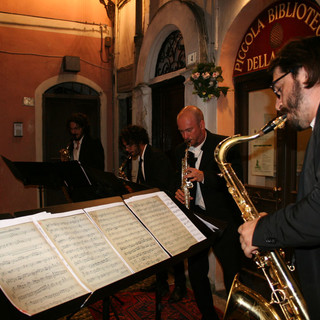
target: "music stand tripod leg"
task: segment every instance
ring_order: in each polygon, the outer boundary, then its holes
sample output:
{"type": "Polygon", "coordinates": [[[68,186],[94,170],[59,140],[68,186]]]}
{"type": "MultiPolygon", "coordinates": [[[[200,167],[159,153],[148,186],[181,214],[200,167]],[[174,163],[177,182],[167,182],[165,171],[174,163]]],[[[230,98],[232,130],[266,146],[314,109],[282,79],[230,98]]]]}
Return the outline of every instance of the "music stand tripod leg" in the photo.
{"type": "Polygon", "coordinates": [[[118,314],[117,313],[115,309],[113,304],[112,303],[111,298],[110,296],[103,298],[102,320],[109,320],[110,318],[110,307],[112,311],[113,312],[116,319],[119,320],[118,314]]]}
{"type": "Polygon", "coordinates": [[[40,208],[44,207],[43,206],[43,186],[41,185],[38,186],[39,192],[39,200],[40,208]]]}
{"type": "Polygon", "coordinates": [[[161,320],[161,314],[162,308],[161,299],[162,299],[161,295],[161,291],[157,280],[156,289],[156,293],[155,291],[156,295],[156,320],[161,320]]]}

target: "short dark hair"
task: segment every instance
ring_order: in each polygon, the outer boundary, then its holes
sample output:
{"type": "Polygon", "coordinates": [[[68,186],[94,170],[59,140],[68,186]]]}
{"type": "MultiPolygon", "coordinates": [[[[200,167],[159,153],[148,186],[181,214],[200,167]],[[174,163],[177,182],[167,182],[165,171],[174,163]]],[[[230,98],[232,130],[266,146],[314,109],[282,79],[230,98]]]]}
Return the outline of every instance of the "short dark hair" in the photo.
{"type": "Polygon", "coordinates": [[[70,123],[73,122],[83,129],[83,133],[85,134],[89,134],[90,130],[90,124],[87,115],[79,112],[80,113],[73,113],[68,119],[66,125],[68,132],[70,129],[70,123]]]}
{"type": "Polygon", "coordinates": [[[308,75],[308,78],[305,84],[307,88],[311,88],[316,84],[320,82],[320,65],[319,61],[320,53],[320,37],[315,36],[309,37],[298,39],[293,40],[285,45],[277,54],[275,58],[270,62],[269,70],[272,74],[276,67],[280,67],[281,71],[285,73],[291,71],[294,77],[297,75],[298,71],[301,67],[304,67],[308,75]]]}
{"type": "Polygon", "coordinates": [[[140,143],[144,144],[148,144],[149,143],[149,139],[148,134],[145,128],[142,127],[137,125],[129,125],[121,131],[120,138],[120,142],[122,143],[123,141],[128,144],[131,145],[136,144],[134,145],[139,145],[140,143]]]}

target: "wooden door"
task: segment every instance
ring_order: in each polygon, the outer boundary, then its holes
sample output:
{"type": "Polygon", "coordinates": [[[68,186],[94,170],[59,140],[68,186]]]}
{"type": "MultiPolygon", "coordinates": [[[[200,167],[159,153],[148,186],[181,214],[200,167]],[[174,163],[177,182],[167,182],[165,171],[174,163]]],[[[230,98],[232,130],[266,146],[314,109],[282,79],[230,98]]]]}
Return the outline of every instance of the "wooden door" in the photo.
{"type": "Polygon", "coordinates": [[[165,151],[174,165],[174,149],[179,143],[184,142],[177,128],[176,119],[177,115],[184,106],[184,77],[180,76],[173,79],[159,83],[159,84],[152,86],[152,145],[165,151]]]}
{"type": "MultiPolygon", "coordinates": [[[[100,138],[100,101],[98,95],[94,94],[79,94],[75,92],[69,94],[54,92],[56,91],[50,89],[43,95],[43,161],[52,162],[60,161],[60,155],[59,150],[66,147],[70,142],[70,136],[66,126],[67,120],[72,113],[77,112],[81,112],[87,115],[89,119],[91,135],[95,138],[100,138]]],[[[68,201],[59,187],[58,189],[47,189],[44,193],[44,205],[48,206],[65,203],[68,201]]]]}

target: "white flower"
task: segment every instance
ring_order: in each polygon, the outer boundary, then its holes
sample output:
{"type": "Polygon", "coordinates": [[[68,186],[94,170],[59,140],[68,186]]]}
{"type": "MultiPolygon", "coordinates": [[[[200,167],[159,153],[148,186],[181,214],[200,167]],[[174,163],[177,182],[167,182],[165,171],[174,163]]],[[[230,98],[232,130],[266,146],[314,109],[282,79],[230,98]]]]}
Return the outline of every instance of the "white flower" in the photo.
{"type": "Polygon", "coordinates": [[[196,80],[199,78],[200,74],[199,72],[195,72],[197,73],[193,73],[192,76],[193,79],[196,80]]]}
{"type": "Polygon", "coordinates": [[[211,77],[210,73],[208,72],[206,72],[202,74],[203,79],[207,79],[211,77]]]}
{"type": "Polygon", "coordinates": [[[219,72],[215,71],[214,73],[213,71],[212,77],[215,78],[219,76],[219,72]]]}

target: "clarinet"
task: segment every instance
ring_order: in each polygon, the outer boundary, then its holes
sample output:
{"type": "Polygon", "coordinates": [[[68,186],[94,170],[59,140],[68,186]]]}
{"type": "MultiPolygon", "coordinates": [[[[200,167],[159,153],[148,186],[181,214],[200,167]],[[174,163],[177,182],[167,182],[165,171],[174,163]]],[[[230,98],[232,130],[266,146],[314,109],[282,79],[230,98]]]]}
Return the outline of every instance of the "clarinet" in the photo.
{"type": "Polygon", "coordinates": [[[188,144],[187,147],[185,150],[185,155],[182,159],[181,181],[181,188],[184,193],[185,207],[189,209],[190,209],[190,193],[189,189],[193,188],[193,183],[186,178],[188,167],[188,151],[190,146],[188,144]]]}
{"type": "Polygon", "coordinates": [[[124,171],[124,169],[125,169],[127,165],[129,160],[131,160],[131,156],[129,155],[122,163],[118,170],[118,173],[119,177],[123,179],[128,181],[129,180],[126,175],[124,171]]]}

